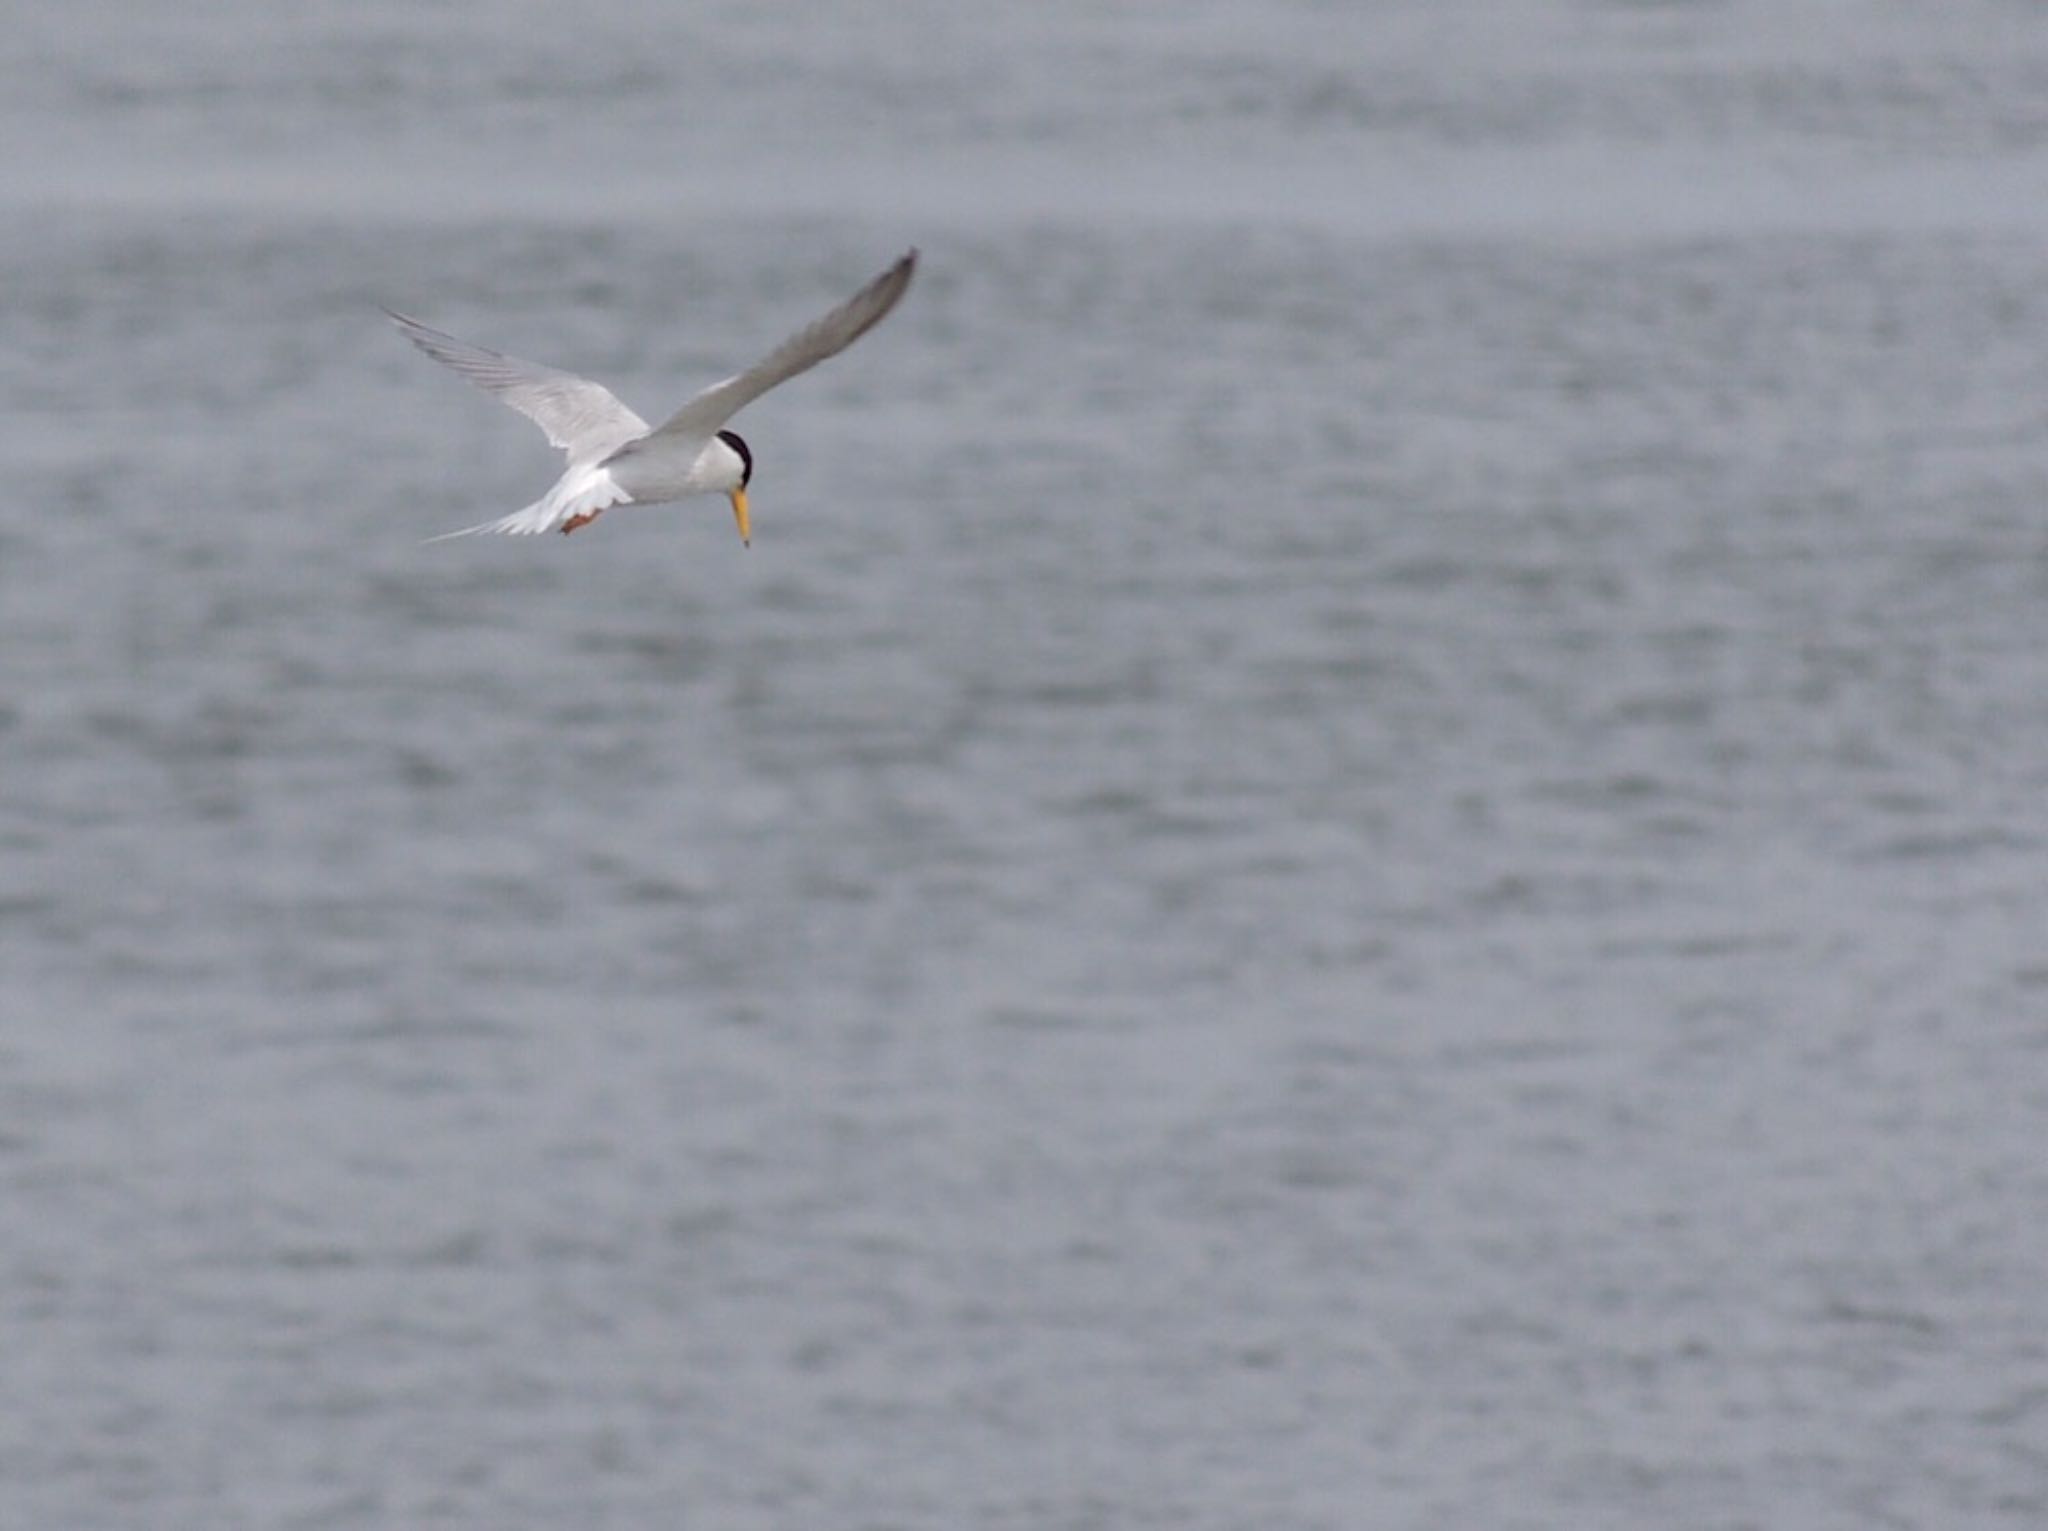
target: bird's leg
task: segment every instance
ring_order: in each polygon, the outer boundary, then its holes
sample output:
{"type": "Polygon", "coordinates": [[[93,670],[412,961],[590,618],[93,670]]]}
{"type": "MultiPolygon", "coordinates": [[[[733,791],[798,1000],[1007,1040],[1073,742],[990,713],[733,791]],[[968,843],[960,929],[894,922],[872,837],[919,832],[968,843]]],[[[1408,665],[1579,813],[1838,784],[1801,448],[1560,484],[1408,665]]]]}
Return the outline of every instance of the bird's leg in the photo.
{"type": "Polygon", "coordinates": [[[564,522],[561,531],[565,535],[575,531],[595,521],[602,512],[599,510],[592,510],[574,515],[564,522]]]}

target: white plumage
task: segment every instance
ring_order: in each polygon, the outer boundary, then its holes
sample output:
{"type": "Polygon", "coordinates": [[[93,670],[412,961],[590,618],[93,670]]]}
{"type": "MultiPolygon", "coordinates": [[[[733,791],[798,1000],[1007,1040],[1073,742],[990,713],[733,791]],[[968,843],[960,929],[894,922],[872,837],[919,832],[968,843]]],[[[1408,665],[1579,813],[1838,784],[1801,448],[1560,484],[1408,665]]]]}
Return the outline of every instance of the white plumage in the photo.
{"type": "Polygon", "coordinates": [[[564,473],[541,500],[507,516],[446,534],[432,541],[481,533],[531,535],[553,530],[574,531],[614,505],[664,503],[706,493],[725,493],[731,501],[743,540],[751,539],[745,491],[753,466],[747,445],[723,426],[737,411],[766,391],[843,350],[889,313],[908,288],[918,257],[914,248],[843,304],[788,339],[752,367],[700,392],[655,429],[600,384],[567,372],[524,361],[474,345],[386,309],[393,322],[420,349],[535,421],[568,461],[564,473]]]}

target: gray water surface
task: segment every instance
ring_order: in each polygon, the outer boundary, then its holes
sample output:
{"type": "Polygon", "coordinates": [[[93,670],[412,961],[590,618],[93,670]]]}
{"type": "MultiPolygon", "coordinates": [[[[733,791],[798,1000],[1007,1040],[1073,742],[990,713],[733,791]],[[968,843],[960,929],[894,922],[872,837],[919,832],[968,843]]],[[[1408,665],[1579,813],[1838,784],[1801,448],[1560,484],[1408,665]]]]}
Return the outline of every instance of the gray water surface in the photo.
{"type": "Polygon", "coordinates": [[[1004,15],[920,2],[800,20],[770,7],[577,6],[412,7],[36,7],[0,51],[0,1267],[0,1528],[850,1528],[2039,1527],[2048,1505],[2048,213],[2048,13],[2016,3],[1202,5],[1128,14],[1064,1],[1004,15]],[[926,261],[905,306],[853,352],[748,409],[756,545],[742,551],[720,500],[614,515],[576,539],[419,543],[532,500],[555,468],[536,432],[407,348],[375,305],[602,379],[657,418],[917,243],[926,261]]]}

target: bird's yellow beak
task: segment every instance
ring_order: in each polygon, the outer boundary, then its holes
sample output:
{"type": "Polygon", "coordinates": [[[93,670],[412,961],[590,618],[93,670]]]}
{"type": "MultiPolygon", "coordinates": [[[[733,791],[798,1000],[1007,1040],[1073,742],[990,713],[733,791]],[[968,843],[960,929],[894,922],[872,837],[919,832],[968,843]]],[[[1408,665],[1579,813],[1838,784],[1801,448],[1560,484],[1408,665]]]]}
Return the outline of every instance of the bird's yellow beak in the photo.
{"type": "Polygon", "coordinates": [[[739,532],[745,545],[750,546],[750,523],[747,497],[744,488],[735,488],[729,492],[729,497],[735,516],[739,532]]]}

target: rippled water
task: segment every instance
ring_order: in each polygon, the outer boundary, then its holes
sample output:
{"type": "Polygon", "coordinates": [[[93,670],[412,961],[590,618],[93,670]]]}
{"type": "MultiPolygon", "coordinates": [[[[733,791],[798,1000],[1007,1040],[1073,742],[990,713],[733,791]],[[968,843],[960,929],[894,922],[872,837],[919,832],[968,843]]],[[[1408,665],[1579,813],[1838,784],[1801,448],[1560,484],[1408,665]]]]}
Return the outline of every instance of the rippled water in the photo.
{"type": "Polygon", "coordinates": [[[9,1527],[2036,1527],[2048,1516],[2048,939],[2048,219],[2048,15],[2022,4],[1405,4],[1116,13],[1061,3],[999,20],[929,3],[801,25],[766,7],[582,6],[574,40],[551,9],[46,7],[0,44],[0,451],[13,485],[0,543],[0,1524],[9,1527]],[[753,406],[755,548],[715,501],[612,517],[574,541],[418,543],[531,500],[554,466],[532,429],[410,351],[375,304],[598,377],[655,414],[842,295],[912,241],[927,259],[906,306],[852,354],[753,406]]]}

